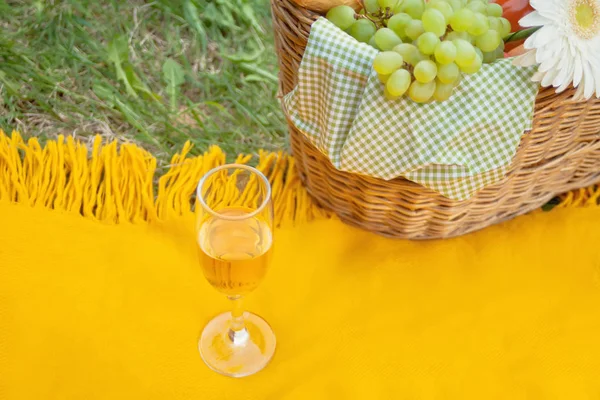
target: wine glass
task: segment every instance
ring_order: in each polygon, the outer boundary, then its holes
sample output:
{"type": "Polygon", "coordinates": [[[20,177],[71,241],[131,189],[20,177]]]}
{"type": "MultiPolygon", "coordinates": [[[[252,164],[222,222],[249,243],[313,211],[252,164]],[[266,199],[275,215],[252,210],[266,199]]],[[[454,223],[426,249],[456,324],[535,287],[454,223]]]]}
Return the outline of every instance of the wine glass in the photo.
{"type": "Polygon", "coordinates": [[[273,233],[273,207],[271,197],[271,189],[268,179],[257,169],[245,165],[229,164],[212,169],[200,181],[197,190],[196,212],[197,216],[196,231],[202,270],[206,278],[214,288],[228,297],[232,303],[232,311],[220,314],[210,321],[204,329],[199,342],[199,351],[204,362],[213,370],[227,376],[240,377],[251,375],[263,369],[273,356],[276,345],[275,336],[270,326],[261,317],[243,310],[242,299],[259,285],[267,271],[272,253],[273,233]]]}

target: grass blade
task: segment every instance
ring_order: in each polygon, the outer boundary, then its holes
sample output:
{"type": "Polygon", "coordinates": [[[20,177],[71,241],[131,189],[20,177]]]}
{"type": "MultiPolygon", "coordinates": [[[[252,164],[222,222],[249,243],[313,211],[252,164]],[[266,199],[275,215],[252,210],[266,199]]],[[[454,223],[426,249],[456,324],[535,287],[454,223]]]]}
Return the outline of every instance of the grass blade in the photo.
{"type": "Polygon", "coordinates": [[[177,108],[177,94],[180,86],[185,82],[185,78],[183,70],[180,64],[171,58],[168,58],[164,63],[162,69],[163,74],[163,78],[167,84],[167,92],[170,98],[171,111],[175,111],[177,108]]]}

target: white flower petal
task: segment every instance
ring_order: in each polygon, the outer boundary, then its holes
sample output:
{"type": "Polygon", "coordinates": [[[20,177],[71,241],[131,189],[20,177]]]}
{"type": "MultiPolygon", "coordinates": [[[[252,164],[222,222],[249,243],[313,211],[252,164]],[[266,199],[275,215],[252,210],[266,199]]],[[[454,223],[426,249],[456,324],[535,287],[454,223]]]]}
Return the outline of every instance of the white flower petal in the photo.
{"type": "Polygon", "coordinates": [[[592,77],[595,82],[596,88],[596,97],[600,98],[600,66],[595,65],[591,65],[591,67],[593,71],[593,75],[592,77]]]}
{"type": "Polygon", "coordinates": [[[594,65],[595,65],[600,67],[600,48],[596,50],[591,50],[587,53],[591,63],[594,65]]]}
{"type": "Polygon", "coordinates": [[[542,16],[554,22],[558,22],[561,21],[561,17],[564,17],[565,13],[565,8],[567,1],[563,0],[553,1],[555,0],[531,0],[530,3],[533,8],[542,16]]]}
{"type": "Polygon", "coordinates": [[[534,82],[541,82],[544,78],[546,75],[547,74],[542,72],[538,71],[532,76],[531,80],[534,82]]]}
{"type": "Polygon", "coordinates": [[[552,85],[552,83],[557,76],[559,72],[558,70],[552,70],[547,72],[541,82],[542,87],[547,87],[552,85]]]}
{"type": "Polygon", "coordinates": [[[583,76],[583,68],[582,64],[581,59],[580,57],[575,57],[575,59],[573,63],[574,67],[574,71],[573,84],[576,88],[579,85],[582,80],[583,76]]]}
{"type": "Polygon", "coordinates": [[[582,83],[578,88],[573,97],[576,101],[582,100],[584,97],[584,86],[583,81],[582,83]]]}
{"type": "Polygon", "coordinates": [[[558,40],[558,32],[555,30],[543,28],[534,33],[530,38],[532,39],[532,45],[536,48],[541,48],[554,43],[558,40]]]}
{"type": "Polygon", "coordinates": [[[544,0],[531,0],[530,3],[532,7],[536,10],[546,9],[547,6],[551,6],[553,2],[552,1],[544,0]]]}
{"type": "Polygon", "coordinates": [[[565,89],[572,81],[573,71],[573,66],[574,65],[570,64],[565,67],[566,68],[560,69],[559,73],[555,78],[552,83],[552,86],[557,87],[563,87],[564,85],[565,89]]]}
{"type": "Polygon", "coordinates": [[[538,12],[534,11],[519,20],[519,25],[523,27],[532,27],[543,26],[547,24],[551,23],[551,21],[544,17],[538,12]]]}
{"type": "Polygon", "coordinates": [[[588,42],[587,41],[587,46],[590,56],[593,57],[600,62],[600,34],[599,32],[598,36],[592,39],[588,42]]]}
{"type": "Polygon", "coordinates": [[[567,67],[568,66],[572,66],[572,62],[571,61],[573,57],[570,52],[569,48],[567,46],[561,53],[559,66],[558,67],[559,69],[563,69],[567,67]]]}
{"type": "Polygon", "coordinates": [[[584,62],[583,66],[584,68],[584,74],[585,78],[582,82],[582,86],[584,86],[584,96],[585,100],[588,100],[594,94],[595,88],[592,72],[591,68],[587,62],[584,62]]]}
{"type": "Polygon", "coordinates": [[[571,82],[567,80],[560,86],[556,89],[556,93],[561,93],[565,91],[571,84],[571,82]]]}
{"type": "Polygon", "coordinates": [[[513,65],[518,66],[527,67],[532,66],[537,64],[536,59],[536,50],[533,50],[516,57],[513,61],[513,65]]]}
{"type": "Polygon", "coordinates": [[[549,57],[540,64],[540,71],[545,72],[546,72],[552,69],[559,69],[559,64],[563,58],[556,56],[552,57],[549,57]]]}
{"type": "Polygon", "coordinates": [[[538,34],[541,31],[539,30],[535,32],[525,40],[524,47],[524,48],[529,50],[535,48],[534,43],[535,38],[538,34]]]}
{"type": "Polygon", "coordinates": [[[559,51],[562,49],[553,48],[555,47],[545,46],[547,47],[537,48],[536,55],[536,59],[537,63],[540,63],[549,58],[554,58],[552,57],[560,56],[560,57],[564,56],[564,51],[559,51]]]}
{"type": "Polygon", "coordinates": [[[594,74],[595,79],[599,79],[600,77],[600,58],[591,58],[590,61],[591,65],[592,65],[595,67],[594,74]]]}

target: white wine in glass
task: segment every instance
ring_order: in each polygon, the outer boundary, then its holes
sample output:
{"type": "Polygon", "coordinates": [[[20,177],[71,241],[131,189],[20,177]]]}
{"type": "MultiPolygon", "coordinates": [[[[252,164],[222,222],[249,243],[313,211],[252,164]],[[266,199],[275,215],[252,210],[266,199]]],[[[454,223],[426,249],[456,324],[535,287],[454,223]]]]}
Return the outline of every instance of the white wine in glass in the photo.
{"type": "Polygon", "coordinates": [[[258,287],[268,270],[273,244],[273,212],[270,186],[266,177],[256,169],[243,165],[226,165],[209,171],[199,183],[197,193],[197,238],[202,270],[207,280],[214,288],[228,297],[232,303],[232,311],[219,315],[208,323],[201,335],[199,347],[202,358],[211,369],[228,376],[241,377],[253,374],[264,368],[273,356],[276,342],[272,329],[263,319],[254,314],[243,311],[241,298],[258,287]]]}

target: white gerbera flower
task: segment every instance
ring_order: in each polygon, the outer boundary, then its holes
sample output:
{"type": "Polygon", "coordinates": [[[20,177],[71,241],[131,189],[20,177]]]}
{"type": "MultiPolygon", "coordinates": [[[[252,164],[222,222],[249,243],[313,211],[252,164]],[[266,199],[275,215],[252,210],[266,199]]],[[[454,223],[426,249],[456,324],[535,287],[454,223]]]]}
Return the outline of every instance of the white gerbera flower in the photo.
{"type": "Polygon", "coordinates": [[[600,0],[531,0],[532,7],[536,10],[524,17],[519,22],[522,27],[542,27],[526,40],[524,48],[530,51],[515,59],[514,64],[521,66],[530,66],[539,64],[539,69],[532,79],[545,87],[552,86],[557,88],[557,93],[564,91],[572,84],[578,89],[575,95],[576,99],[589,99],[595,94],[600,98],[600,0]]]}

